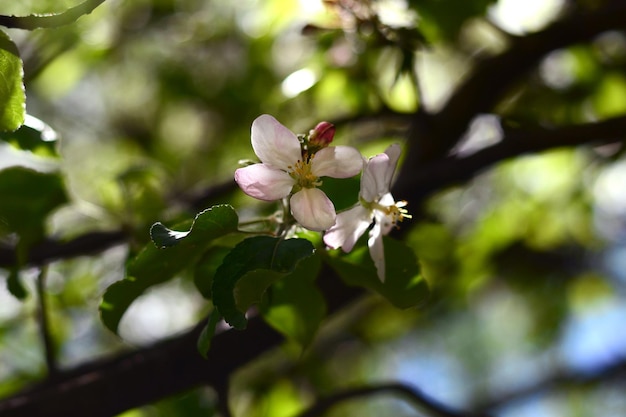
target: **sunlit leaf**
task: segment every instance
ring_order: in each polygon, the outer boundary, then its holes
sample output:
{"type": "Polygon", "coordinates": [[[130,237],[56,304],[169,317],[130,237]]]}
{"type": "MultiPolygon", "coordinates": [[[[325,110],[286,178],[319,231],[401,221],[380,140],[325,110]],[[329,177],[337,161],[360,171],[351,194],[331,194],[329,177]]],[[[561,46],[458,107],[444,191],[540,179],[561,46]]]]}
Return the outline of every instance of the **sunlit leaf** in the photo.
{"type": "Polygon", "coordinates": [[[121,318],[131,303],[149,287],[165,282],[187,267],[193,266],[211,244],[213,240],[226,234],[237,231],[238,219],[237,215],[232,207],[228,205],[219,205],[206,210],[197,215],[190,229],[184,232],[180,232],[169,229],[159,224],[152,227],[152,234],[155,244],[149,244],[127,265],[126,278],[111,285],[106,291],[100,306],[101,318],[104,324],[111,330],[116,332],[121,318]]]}
{"type": "Polygon", "coordinates": [[[407,308],[417,306],[424,303],[429,294],[427,283],[420,274],[420,268],[414,251],[400,241],[385,237],[384,242],[386,265],[386,278],[384,283],[379,280],[374,264],[370,256],[368,249],[365,245],[360,245],[348,254],[341,254],[337,251],[338,256],[331,256],[327,257],[329,263],[347,284],[357,286],[362,286],[379,293],[395,306],[399,308],[407,308]]]}
{"type": "Polygon", "coordinates": [[[5,32],[0,31],[0,131],[12,131],[18,129],[24,121],[25,113],[25,95],[23,81],[23,64],[16,46],[5,32]]]}
{"type": "Polygon", "coordinates": [[[228,323],[235,328],[244,329],[248,323],[244,312],[252,303],[259,302],[268,286],[277,280],[291,273],[301,260],[312,255],[314,251],[313,245],[307,240],[301,239],[282,239],[269,236],[257,236],[246,239],[237,245],[224,259],[223,263],[216,272],[213,285],[213,302],[228,323]],[[246,274],[251,274],[249,279],[246,274]]]}
{"type": "Polygon", "coordinates": [[[307,347],[313,339],[326,313],[326,305],[323,295],[314,284],[321,266],[319,256],[312,256],[301,261],[293,272],[274,284],[261,306],[261,311],[265,320],[272,326],[288,338],[297,342],[302,346],[307,347]]]}
{"type": "Polygon", "coordinates": [[[32,116],[27,115],[23,125],[16,130],[11,132],[6,132],[0,131],[0,140],[4,141],[22,150],[26,150],[46,156],[58,156],[57,149],[57,144],[58,134],[48,125],[44,122],[32,116]]]}

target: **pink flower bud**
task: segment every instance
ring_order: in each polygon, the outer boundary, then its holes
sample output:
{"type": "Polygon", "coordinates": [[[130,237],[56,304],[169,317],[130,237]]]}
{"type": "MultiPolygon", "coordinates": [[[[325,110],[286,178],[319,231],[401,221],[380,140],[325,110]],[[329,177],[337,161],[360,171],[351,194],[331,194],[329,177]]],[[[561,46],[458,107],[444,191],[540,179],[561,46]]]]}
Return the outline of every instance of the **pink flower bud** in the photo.
{"type": "Polygon", "coordinates": [[[316,127],[309,132],[309,136],[308,141],[309,145],[316,148],[323,148],[329,145],[332,141],[334,137],[335,131],[335,126],[331,123],[323,121],[316,125],[316,127]]]}

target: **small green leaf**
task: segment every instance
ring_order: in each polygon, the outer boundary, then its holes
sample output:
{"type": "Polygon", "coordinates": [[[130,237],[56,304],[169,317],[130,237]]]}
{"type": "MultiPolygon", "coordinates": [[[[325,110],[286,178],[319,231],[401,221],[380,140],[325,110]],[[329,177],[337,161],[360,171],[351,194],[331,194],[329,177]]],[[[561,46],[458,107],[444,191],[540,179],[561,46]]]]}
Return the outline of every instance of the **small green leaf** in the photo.
{"type": "MultiPolygon", "coordinates": [[[[173,277],[182,270],[195,264],[205,251],[213,244],[213,240],[226,234],[237,231],[238,221],[237,214],[230,205],[218,205],[199,213],[187,232],[174,232],[186,235],[171,241],[167,237],[165,246],[158,236],[156,244],[161,244],[159,249],[153,244],[147,245],[127,266],[125,279],[117,282],[108,287],[103,297],[100,307],[101,318],[104,324],[115,333],[123,315],[132,302],[144,292],[149,287],[165,282],[173,277]]],[[[159,230],[167,229],[159,226],[159,230]]]]}
{"type": "Polygon", "coordinates": [[[19,128],[24,121],[25,115],[25,94],[23,82],[23,64],[16,46],[5,32],[0,31],[0,131],[13,131],[19,128]]]}
{"type": "Polygon", "coordinates": [[[42,121],[32,116],[27,115],[23,125],[16,130],[11,132],[0,132],[0,140],[4,141],[22,150],[26,150],[44,156],[59,156],[56,149],[58,136],[56,132],[48,125],[42,121]]]}
{"type": "Polygon", "coordinates": [[[48,215],[54,210],[68,201],[62,176],[52,173],[42,173],[23,167],[12,167],[0,171],[0,232],[16,232],[20,237],[20,244],[25,245],[36,241],[44,236],[45,222],[48,215]]]}
{"type": "Polygon", "coordinates": [[[384,283],[379,280],[374,264],[370,256],[368,248],[364,245],[360,245],[350,253],[326,257],[330,265],[348,285],[365,287],[382,295],[397,308],[408,308],[423,304],[429,295],[429,290],[426,282],[420,274],[419,264],[413,250],[403,243],[384,236],[384,246],[386,269],[386,278],[384,283]]]}
{"type": "Polygon", "coordinates": [[[319,256],[312,256],[301,261],[293,272],[275,283],[265,298],[265,302],[261,304],[261,311],[265,320],[273,327],[288,338],[297,342],[304,347],[308,346],[313,339],[322,321],[326,315],[326,304],[323,296],[314,283],[321,265],[319,256]]]}
{"type": "Polygon", "coordinates": [[[313,245],[307,240],[301,239],[283,239],[267,236],[257,236],[243,240],[225,257],[223,262],[216,272],[213,284],[213,301],[216,307],[230,325],[238,329],[244,329],[248,323],[244,312],[251,303],[258,302],[269,285],[292,272],[298,263],[314,253],[313,245]]]}
{"type": "Polygon", "coordinates": [[[154,244],[159,248],[165,248],[174,246],[178,244],[180,240],[188,236],[189,231],[182,232],[169,229],[159,222],[153,224],[150,230],[150,236],[154,244]]]}
{"type": "Polygon", "coordinates": [[[210,314],[206,325],[203,329],[198,339],[197,344],[197,348],[200,354],[206,359],[209,351],[212,339],[215,333],[215,329],[217,325],[217,323],[221,320],[221,316],[217,310],[213,310],[210,314]]]}
{"type": "Polygon", "coordinates": [[[19,269],[13,268],[11,270],[7,280],[7,288],[11,294],[19,300],[24,300],[28,295],[27,291],[23,284],[19,273],[19,269]]]}
{"type": "Polygon", "coordinates": [[[233,208],[229,205],[217,205],[198,214],[188,231],[177,231],[169,229],[160,223],[156,223],[151,227],[150,234],[155,245],[159,248],[163,248],[175,246],[184,240],[187,245],[203,242],[207,233],[213,235],[222,236],[237,230],[238,224],[238,217],[233,208]]]}

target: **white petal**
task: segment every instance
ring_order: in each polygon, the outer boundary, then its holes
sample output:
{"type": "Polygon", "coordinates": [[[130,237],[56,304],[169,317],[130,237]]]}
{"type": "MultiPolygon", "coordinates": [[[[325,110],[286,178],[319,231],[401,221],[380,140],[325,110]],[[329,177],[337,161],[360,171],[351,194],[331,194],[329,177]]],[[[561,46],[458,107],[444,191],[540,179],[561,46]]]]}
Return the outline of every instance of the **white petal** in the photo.
{"type": "Polygon", "coordinates": [[[270,115],[261,115],[254,120],[251,130],[251,140],[254,151],[261,161],[266,164],[275,168],[286,170],[288,166],[293,165],[301,158],[301,151],[300,144],[296,135],[270,115]]]}
{"type": "Polygon", "coordinates": [[[235,181],[247,195],[261,200],[272,201],[281,199],[285,197],[290,193],[295,181],[286,172],[276,169],[264,164],[256,164],[235,170],[235,181]]]}
{"type": "Polygon", "coordinates": [[[384,249],[382,235],[380,226],[377,222],[370,231],[369,235],[368,244],[370,255],[375,265],[379,279],[383,282],[385,281],[385,267],[386,269],[385,260],[384,249]]]}
{"type": "MultiPolygon", "coordinates": [[[[382,235],[387,235],[391,230],[394,226],[393,220],[394,220],[392,216],[384,213],[382,211],[376,210],[375,213],[375,222],[381,226],[381,231],[382,235]]],[[[386,194],[381,201],[387,196],[391,196],[391,194],[386,194]]],[[[380,204],[386,205],[382,203],[380,204]]]]}
{"type": "Polygon", "coordinates": [[[290,200],[292,214],[299,224],[310,230],[317,231],[323,231],[328,229],[335,223],[336,215],[333,203],[329,199],[324,192],[316,188],[304,188],[293,195],[290,200]]]}
{"type": "Polygon", "coordinates": [[[389,192],[396,167],[397,162],[399,158],[401,150],[399,144],[394,144],[389,146],[383,154],[379,154],[371,158],[367,163],[364,170],[361,181],[361,197],[370,202],[375,201],[385,194],[389,192]]]}
{"type": "Polygon", "coordinates": [[[389,168],[386,173],[386,177],[385,179],[390,187],[393,177],[401,152],[401,148],[399,144],[392,144],[385,150],[385,154],[387,154],[389,158],[389,168]]]}
{"type": "Polygon", "coordinates": [[[372,215],[369,210],[360,205],[358,205],[346,211],[337,214],[335,225],[330,228],[325,234],[323,239],[326,245],[333,249],[342,248],[344,252],[350,252],[359,238],[368,228],[372,221],[372,215]]]}
{"type": "Polygon", "coordinates": [[[360,190],[360,194],[363,199],[369,202],[377,201],[383,195],[389,192],[389,185],[386,181],[386,175],[389,165],[389,156],[383,153],[370,158],[365,167],[361,179],[360,190]]]}
{"type": "Polygon", "coordinates": [[[378,201],[379,204],[383,206],[392,206],[396,204],[396,203],[391,193],[388,192],[380,197],[378,201]]]}
{"type": "Polygon", "coordinates": [[[357,175],[363,168],[364,160],[359,151],[354,148],[347,146],[337,146],[335,147],[326,147],[317,152],[311,162],[311,171],[316,177],[348,178],[357,175]]]}

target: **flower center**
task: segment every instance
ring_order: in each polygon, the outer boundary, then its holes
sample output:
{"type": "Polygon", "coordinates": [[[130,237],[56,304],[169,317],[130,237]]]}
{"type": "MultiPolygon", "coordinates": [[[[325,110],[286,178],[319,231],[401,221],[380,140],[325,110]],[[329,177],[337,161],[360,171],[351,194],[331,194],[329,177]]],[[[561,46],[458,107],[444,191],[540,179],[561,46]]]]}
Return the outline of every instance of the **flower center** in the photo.
{"type": "Polygon", "coordinates": [[[401,222],[405,219],[411,219],[412,217],[404,207],[408,204],[406,201],[402,200],[397,202],[393,205],[386,208],[385,213],[390,216],[391,216],[393,224],[395,225],[400,222],[401,222]]]}
{"type": "Polygon", "coordinates": [[[289,174],[296,182],[295,188],[299,189],[306,188],[314,188],[319,187],[322,183],[317,176],[314,175],[311,170],[312,166],[311,162],[314,155],[312,155],[306,160],[298,160],[293,166],[291,165],[287,167],[289,170],[289,174]]]}
{"type": "Polygon", "coordinates": [[[387,206],[381,204],[375,201],[373,202],[367,202],[361,201],[361,204],[365,207],[371,210],[377,210],[383,213],[390,219],[392,224],[396,225],[401,222],[405,219],[411,219],[412,217],[404,207],[409,203],[403,200],[394,203],[393,205],[387,206]]]}

